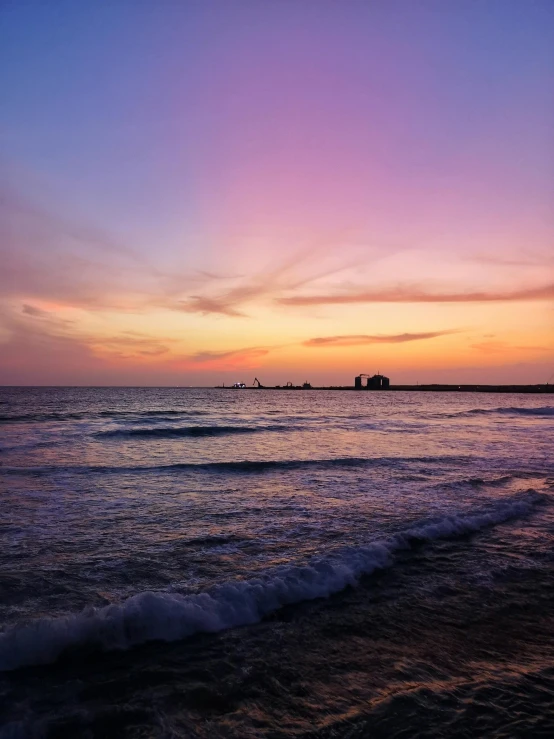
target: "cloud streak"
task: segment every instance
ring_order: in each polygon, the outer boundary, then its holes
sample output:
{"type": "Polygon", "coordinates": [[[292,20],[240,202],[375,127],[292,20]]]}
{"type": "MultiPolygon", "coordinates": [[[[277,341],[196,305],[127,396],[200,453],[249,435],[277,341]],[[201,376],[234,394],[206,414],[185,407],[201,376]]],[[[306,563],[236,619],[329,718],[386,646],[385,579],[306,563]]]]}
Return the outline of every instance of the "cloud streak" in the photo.
{"type": "Polygon", "coordinates": [[[383,335],[344,335],[324,337],[312,338],[302,342],[302,345],[308,347],[342,347],[372,344],[394,344],[425,340],[431,339],[460,332],[458,329],[433,332],[407,333],[383,335]]]}
{"type": "MultiPolygon", "coordinates": [[[[242,278],[242,282],[230,289],[221,291],[217,294],[192,295],[178,303],[178,309],[190,313],[199,313],[204,315],[217,314],[232,317],[244,317],[248,315],[241,309],[244,304],[257,300],[272,298],[277,294],[301,288],[320,280],[340,273],[369,262],[377,258],[374,252],[370,253],[366,250],[362,256],[342,260],[325,268],[314,268],[330,253],[334,258],[341,238],[301,249],[293,256],[270,268],[248,278],[242,278]]],[[[222,279],[214,275],[214,281],[222,279]]]]}
{"type": "Polygon", "coordinates": [[[118,310],[129,312],[143,311],[149,307],[169,307],[186,287],[206,281],[208,277],[201,275],[166,274],[148,262],[145,258],[100,229],[69,220],[38,207],[0,180],[0,293],[6,298],[48,301],[93,311],[118,310]]]}
{"type": "Polygon", "coordinates": [[[517,290],[433,293],[421,288],[409,286],[403,286],[378,290],[363,290],[353,289],[349,292],[334,294],[302,295],[276,298],[275,302],[281,305],[290,306],[342,305],[368,303],[456,303],[489,302],[534,301],[554,299],[554,283],[539,287],[526,288],[517,290]]]}
{"type": "Polygon", "coordinates": [[[50,315],[49,312],[32,305],[28,304],[24,304],[22,308],[22,313],[29,316],[42,318],[43,317],[47,317],[50,315]]]}
{"type": "Polygon", "coordinates": [[[7,333],[8,341],[2,348],[6,355],[10,353],[13,347],[26,345],[38,347],[54,343],[59,346],[70,347],[80,347],[83,352],[87,352],[98,358],[110,359],[144,359],[153,358],[169,353],[171,346],[175,343],[174,339],[155,337],[132,331],[124,331],[119,333],[96,335],[83,330],[73,321],[59,317],[54,313],[31,304],[23,304],[20,310],[7,306],[0,307],[0,325],[7,333]]]}
{"type": "Polygon", "coordinates": [[[272,349],[261,347],[249,347],[234,350],[222,351],[212,351],[208,350],[195,353],[186,357],[187,360],[194,363],[218,363],[224,360],[231,360],[234,362],[239,362],[255,360],[267,355],[272,349]]]}
{"type": "Polygon", "coordinates": [[[188,313],[199,313],[203,315],[216,314],[232,317],[244,317],[247,315],[233,306],[241,302],[240,298],[235,297],[232,290],[228,295],[224,295],[219,297],[209,297],[196,295],[192,296],[185,300],[179,302],[178,310],[188,313]]]}
{"type": "Polygon", "coordinates": [[[262,361],[269,352],[279,347],[264,347],[255,346],[228,350],[202,350],[197,352],[176,357],[171,365],[182,370],[197,371],[201,370],[210,371],[239,371],[256,369],[261,365],[262,361]]]}

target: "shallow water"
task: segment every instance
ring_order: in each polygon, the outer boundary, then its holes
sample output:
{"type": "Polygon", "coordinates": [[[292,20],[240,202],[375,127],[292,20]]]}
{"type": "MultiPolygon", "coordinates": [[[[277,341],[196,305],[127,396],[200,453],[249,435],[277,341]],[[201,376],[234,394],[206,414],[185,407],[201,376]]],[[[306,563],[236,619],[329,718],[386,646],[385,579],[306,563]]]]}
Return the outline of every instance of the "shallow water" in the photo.
{"type": "Polygon", "coordinates": [[[553,593],[554,525],[553,399],[546,395],[170,389],[26,389],[0,388],[0,689],[2,737],[112,736],[191,737],[550,736],[554,731],[553,593]]]}

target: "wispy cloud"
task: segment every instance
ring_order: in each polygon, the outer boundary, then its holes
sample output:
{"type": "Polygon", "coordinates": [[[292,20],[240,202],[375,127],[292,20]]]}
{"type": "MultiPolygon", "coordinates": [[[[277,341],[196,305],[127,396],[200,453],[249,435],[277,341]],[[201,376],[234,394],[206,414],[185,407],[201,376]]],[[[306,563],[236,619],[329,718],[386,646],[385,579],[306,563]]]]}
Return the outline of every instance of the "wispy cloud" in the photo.
{"type": "MultiPolygon", "coordinates": [[[[342,255],[338,246],[341,242],[338,235],[336,240],[327,240],[323,243],[299,249],[293,256],[253,275],[240,278],[240,282],[233,287],[215,292],[210,291],[210,285],[206,285],[207,293],[192,295],[178,303],[178,309],[185,312],[206,314],[218,314],[233,317],[244,317],[248,314],[242,309],[246,304],[257,300],[272,299],[277,295],[298,289],[323,279],[343,272],[374,260],[383,255],[366,246],[362,254],[353,257],[347,250],[347,256],[342,255]],[[331,257],[331,263],[321,268],[322,261],[331,257]],[[340,256],[337,262],[337,252],[340,256]]],[[[219,276],[213,275],[214,282],[222,280],[219,276]]]]}
{"type": "Polygon", "coordinates": [[[22,308],[22,313],[34,317],[38,317],[40,318],[49,316],[49,312],[32,305],[24,304],[22,308]]]}
{"type": "Polygon", "coordinates": [[[226,362],[230,361],[234,364],[238,363],[251,362],[267,355],[271,350],[271,348],[261,347],[249,347],[232,350],[222,351],[209,351],[211,350],[202,351],[187,356],[186,359],[191,362],[205,364],[226,362]]]}
{"type": "Polygon", "coordinates": [[[34,321],[36,326],[42,326],[43,329],[58,331],[67,329],[73,325],[74,321],[59,316],[54,313],[31,304],[22,304],[21,313],[27,322],[34,321]]]}
{"type": "Polygon", "coordinates": [[[346,335],[312,338],[304,341],[303,345],[309,347],[341,347],[371,344],[393,344],[425,340],[460,332],[456,329],[432,332],[408,333],[381,335],[346,335]]]}
{"type": "MultiPolygon", "coordinates": [[[[100,229],[70,220],[41,208],[17,193],[8,185],[0,182],[0,292],[4,298],[23,298],[47,301],[93,310],[115,309],[124,310],[138,310],[154,302],[159,303],[166,301],[177,279],[181,292],[188,283],[183,277],[163,274],[132,249],[100,229]]],[[[190,283],[207,279],[190,276],[190,283]]]]}
{"type": "Polygon", "coordinates": [[[179,302],[179,309],[184,312],[193,313],[199,313],[204,315],[213,314],[218,314],[233,317],[245,317],[246,314],[234,307],[244,301],[236,293],[239,291],[229,291],[229,293],[216,297],[209,297],[196,295],[192,296],[185,300],[179,302]]]}
{"type": "Polygon", "coordinates": [[[347,292],[333,294],[301,295],[276,298],[276,302],[281,305],[294,306],[339,305],[369,303],[454,303],[550,300],[554,298],[554,283],[538,287],[533,287],[516,290],[495,291],[453,292],[436,293],[414,286],[402,286],[377,290],[365,290],[353,289],[347,292]]]}
{"type": "Polygon", "coordinates": [[[4,353],[9,353],[11,346],[33,346],[38,347],[54,344],[58,346],[80,348],[81,353],[88,353],[97,357],[112,359],[137,359],[161,356],[168,353],[175,340],[166,338],[154,337],[139,332],[127,331],[111,334],[94,334],[80,328],[76,322],[61,317],[52,312],[31,304],[25,304],[19,309],[6,305],[0,309],[0,322],[9,337],[8,342],[3,346],[4,353]]]}
{"type": "Polygon", "coordinates": [[[82,341],[101,354],[122,358],[143,357],[157,357],[168,353],[171,349],[166,345],[172,340],[154,338],[146,335],[142,336],[123,334],[104,337],[82,337],[82,341]]]}
{"type": "Polygon", "coordinates": [[[546,254],[542,252],[529,249],[518,250],[517,255],[477,253],[468,255],[468,260],[479,263],[489,265],[496,266],[537,267],[535,266],[551,267],[554,263],[554,256],[551,252],[546,254]]]}

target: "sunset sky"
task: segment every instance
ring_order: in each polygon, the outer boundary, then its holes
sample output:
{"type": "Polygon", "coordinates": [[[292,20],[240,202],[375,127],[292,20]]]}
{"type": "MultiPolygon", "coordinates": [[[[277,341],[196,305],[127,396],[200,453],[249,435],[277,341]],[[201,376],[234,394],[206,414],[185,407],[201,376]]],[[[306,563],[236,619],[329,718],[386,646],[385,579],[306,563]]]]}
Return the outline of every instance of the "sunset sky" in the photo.
{"type": "Polygon", "coordinates": [[[550,0],[216,0],[5,1],[0,8],[0,384],[139,385],[210,385],[259,378],[264,383],[352,384],[356,373],[382,371],[394,382],[546,382],[554,372],[554,2],[550,0]]]}

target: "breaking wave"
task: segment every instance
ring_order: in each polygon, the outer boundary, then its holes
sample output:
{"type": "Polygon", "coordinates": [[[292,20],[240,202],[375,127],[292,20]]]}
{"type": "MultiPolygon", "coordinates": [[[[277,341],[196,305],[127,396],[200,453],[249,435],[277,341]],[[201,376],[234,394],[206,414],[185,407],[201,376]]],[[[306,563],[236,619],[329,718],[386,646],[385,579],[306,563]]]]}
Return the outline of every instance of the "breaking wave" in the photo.
{"type": "Polygon", "coordinates": [[[370,458],[346,457],[319,459],[275,460],[246,460],[197,463],[186,462],[152,466],[140,465],[130,467],[122,466],[56,466],[24,467],[0,466],[0,473],[5,474],[32,475],[46,475],[58,471],[71,472],[75,474],[89,474],[93,473],[106,474],[160,472],[174,472],[185,471],[246,474],[262,474],[269,471],[278,471],[297,470],[307,468],[322,469],[347,468],[388,467],[392,466],[400,470],[404,464],[407,468],[414,463],[433,465],[443,463],[463,463],[470,460],[468,456],[452,455],[431,457],[378,457],[370,458]]]}
{"type": "Polygon", "coordinates": [[[295,430],[295,427],[280,425],[254,426],[239,426],[217,425],[213,426],[164,427],[120,429],[97,432],[94,436],[105,438],[172,438],[195,437],[210,437],[239,434],[249,434],[265,432],[282,431],[289,432],[295,430]]]}
{"type": "Polygon", "coordinates": [[[175,417],[186,416],[184,417],[209,415],[207,411],[195,410],[179,410],[168,410],[115,411],[103,411],[93,412],[89,411],[79,412],[63,412],[15,414],[0,415],[0,423],[37,422],[63,421],[80,420],[88,420],[110,418],[126,418],[162,420],[165,417],[175,417]]]}
{"type": "Polygon", "coordinates": [[[82,420],[85,418],[90,417],[90,414],[80,413],[74,413],[52,412],[54,413],[30,414],[0,415],[0,423],[5,424],[9,423],[28,422],[58,421],[73,420],[82,420]]]}
{"type": "Polygon", "coordinates": [[[444,414],[448,418],[464,417],[470,417],[476,415],[502,415],[529,416],[550,417],[554,416],[554,406],[545,406],[541,407],[501,407],[490,409],[477,408],[466,411],[461,411],[456,413],[444,414]]]}
{"type": "Polygon", "coordinates": [[[409,528],[387,539],[370,543],[365,546],[344,549],[332,555],[315,558],[306,566],[287,565],[275,568],[254,579],[228,582],[201,593],[188,595],[164,592],[142,592],[120,603],[100,608],[88,607],[80,613],[56,618],[43,618],[13,628],[0,635],[0,670],[7,671],[26,666],[52,663],[65,653],[77,650],[107,650],[124,649],[151,641],[177,641],[200,632],[216,632],[233,627],[256,623],[269,614],[286,605],[328,596],[350,586],[355,586],[362,577],[391,566],[397,551],[410,548],[413,544],[472,533],[529,514],[534,505],[546,499],[533,490],[524,494],[498,503],[488,509],[471,514],[457,514],[409,528]]]}

